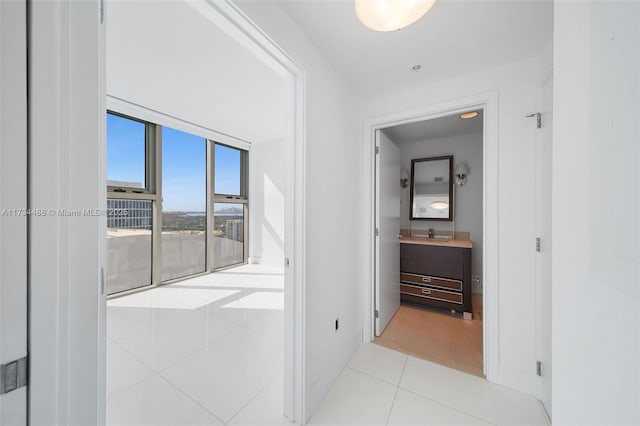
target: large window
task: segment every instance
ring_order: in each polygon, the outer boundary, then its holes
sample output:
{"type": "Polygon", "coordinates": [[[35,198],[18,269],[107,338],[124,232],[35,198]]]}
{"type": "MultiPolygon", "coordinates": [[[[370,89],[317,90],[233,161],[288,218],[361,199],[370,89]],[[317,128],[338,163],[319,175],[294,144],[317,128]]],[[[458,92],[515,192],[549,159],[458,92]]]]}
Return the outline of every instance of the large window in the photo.
{"type": "Polygon", "coordinates": [[[153,160],[149,157],[152,151],[151,146],[155,140],[155,127],[149,123],[113,113],[107,113],[107,185],[109,196],[107,203],[107,253],[108,257],[107,280],[107,292],[111,294],[146,286],[152,285],[153,219],[153,196],[150,192],[153,188],[153,160]]]}
{"type": "Polygon", "coordinates": [[[152,268],[152,201],[121,199],[109,199],[107,203],[108,210],[107,231],[108,275],[107,274],[108,293],[111,294],[146,286],[151,284],[152,268]]]}
{"type": "Polygon", "coordinates": [[[163,198],[162,221],[162,281],[169,280],[206,271],[206,139],[166,127],[162,128],[162,190],[163,198]]]}
{"type": "Polygon", "coordinates": [[[108,187],[119,192],[127,192],[127,190],[142,192],[148,188],[150,178],[147,166],[149,149],[148,142],[150,138],[149,126],[144,122],[112,113],[107,113],[107,171],[108,187]]]}
{"type": "Polygon", "coordinates": [[[246,246],[245,237],[247,228],[246,218],[248,206],[246,182],[247,156],[246,151],[220,144],[215,144],[214,159],[214,174],[213,235],[214,239],[213,254],[214,268],[221,268],[243,263],[246,258],[246,246]]]}
{"type": "Polygon", "coordinates": [[[108,207],[107,232],[108,259],[107,292],[113,294],[142,287],[159,285],[167,281],[246,262],[247,254],[247,151],[220,144],[200,136],[115,113],[108,112],[107,117],[107,178],[108,207]]]}
{"type": "Polygon", "coordinates": [[[225,195],[242,196],[242,185],[243,153],[241,150],[220,144],[215,144],[215,175],[214,182],[216,194],[225,195]]]}
{"type": "Polygon", "coordinates": [[[245,221],[244,204],[224,203],[214,203],[214,268],[226,267],[244,262],[244,250],[245,242],[244,238],[245,230],[245,221]]]}

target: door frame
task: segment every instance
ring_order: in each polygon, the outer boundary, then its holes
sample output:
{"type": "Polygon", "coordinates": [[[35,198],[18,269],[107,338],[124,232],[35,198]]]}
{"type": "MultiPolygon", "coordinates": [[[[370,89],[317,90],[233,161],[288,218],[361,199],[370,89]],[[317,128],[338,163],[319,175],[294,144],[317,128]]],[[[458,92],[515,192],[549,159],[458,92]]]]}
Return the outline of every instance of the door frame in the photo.
{"type": "Polygon", "coordinates": [[[286,140],[286,175],[290,177],[286,182],[285,195],[285,253],[286,265],[285,269],[284,332],[284,415],[290,420],[298,424],[304,424],[306,417],[306,369],[305,336],[305,251],[306,237],[305,214],[305,190],[306,127],[305,94],[305,72],[294,60],[263,31],[252,22],[248,16],[229,0],[222,1],[204,0],[230,24],[250,41],[257,56],[268,55],[280,65],[282,74],[292,82],[288,114],[291,119],[288,124],[288,132],[286,140]]]}
{"type": "MultiPolygon", "coordinates": [[[[31,235],[31,244],[38,249],[31,252],[31,270],[39,271],[37,291],[31,293],[30,307],[32,314],[30,343],[35,355],[30,366],[30,401],[29,414],[35,423],[73,423],[104,424],[106,419],[106,299],[103,269],[106,265],[106,218],[96,218],[84,229],[58,226],[58,217],[50,216],[31,235]],[[45,276],[69,265],[83,270],[51,285],[45,276]],[[84,250],[81,242],[90,238],[84,250]],[[93,280],[86,279],[90,268],[93,280]]],[[[38,207],[68,207],[69,192],[75,197],[72,201],[106,209],[106,49],[104,33],[103,2],[39,2],[31,11],[31,24],[38,31],[30,35],[32,43],[30,56],[39,71],[31,77],[39,85],[30,97],[32,113],[43,119],[34,127],[37,144],[30,140],[40,180],[33,202],[38,207]],[[89,68],[85,67],[87,57],[97,58],[89,68]],[[64,165],[69,165],[74,179],[70,181],[64,165]],[[43,78],[36,78],[52,69],[56,72],[43,78]],[[87,162],[80,161],[88,151],[87,162]],[[85,140],[96,140],[95,144],[87,144],[85,140]],[[71,131],[73,138],[65,137],[71,131]]],[[[284,357],[284,415],[301,425],[306,418],[305,311],[305,159],[306,151],[305,74],[302,68],[230,1],[203,0],[222,25],[241,35],[241,42],[257,56],[269,56],[278,63],[278,69],[289,82],[286,146],[286,174],[289,178],[285,190],[285,256],[290,260],[290,267],[285,268],[284,357]]]]}
{"type": "MultiPolygon", "coordinates": [[[[542,363],[542,375],[536,377],[536,396],[550,425],[552,417],[552,394],[547,402],[549,406],[545,406],[543,385],[542,380],[548,380],[550,384],[552,379],[553,362],[551,351],[551,328],[545,328],[543,320],[544,316],[542,301],[544,292],[551,289],[551,281],[546,280],[542,275],[543,265],[545,261],[545,252],[552,251],[553,230],[549,229],[549,234],[545,233],[543,227],[543,218],[546,212],[551,229],[551,215],[552,205],[544,206],[541,202],[542,193],[541,180],[544,172],[553,174],[553,164],[552,160],[553,140],[552,128],[553,124],[553,111],[545,107],[545,93],[547,85],[551,85],[549,104],[553,108],[553,70],[549,70],[545,77],[541,80],[537,88],[537,110],[542,116],[542,128],[537,130],[535,140],[535,194],[536,200],[535,223],[536,237],[541,238],[541,252],[535,254],[535,319],[536,359],[542,363]],[[548,149],[549,158],[544,158],[542,154],[542,136],[540,132],[547,127],[550,139],[548,149]],[[544,355],[543,348],[546,342],[549,348],[549,359],[544,355]],[[544,167],[546,159],[549,163],[547,170],[544,167]]],[[[552,253],[547,256],[549,273],[551,276],[552,253]]],[[[553,183],[552,175],[549,180],[552,187],[553,183]]],[[[547,313],[551,316],[551,304],[547,313]]],[[[551,193],[548,197],[551,201],[551,193]]]]}
{"type": "MultiPolygon", "coordinates": [[[[0,215],[0,364],[7,364],[28,357],[28,217],[26,211],[28,207],[28,169],[27,48],[28,29],[27,24],[27,0],[0,3],[0,91],[2,95],[0,100],[0,207],[3,211],[0,215]]],[[[28,425],[28,386],[21,386],[0,396],[0,424],[28,425]]]]}
{"type": "Polygon", "coordinates": [[[499,294],[498,207],[498,93],[493,91],[467,97],[373,118],[365,119],[363,144],[364,156],[364,218],[365,252],[363,298],[363,341],[368,342],[373,341],[375,334],[375,265],[376,254],[375,237],[375,220],[376,216],[375,185],[376,178],[375,157],[375,132],[389,127],[428,120],[463,112],[472,109],[483,109],[483,272],[482,276],[483,290],[483,368],[486,379],[494,383],[498,381],[499,330],[498,323],[499,314],[498,309],[499,294]]]}

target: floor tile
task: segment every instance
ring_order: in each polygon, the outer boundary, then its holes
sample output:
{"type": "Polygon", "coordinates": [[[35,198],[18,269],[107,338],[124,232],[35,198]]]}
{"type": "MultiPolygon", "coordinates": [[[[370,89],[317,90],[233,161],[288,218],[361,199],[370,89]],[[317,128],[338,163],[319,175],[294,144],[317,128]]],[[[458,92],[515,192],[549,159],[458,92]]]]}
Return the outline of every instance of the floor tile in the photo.
{"type": "Polygon", "coordinates": [[[153,308],[170,309],[196,309],[216,301],[221,301],[242,291],[239,289],[225,289],[209,288],[181,287],[170,285],[150,289],[123,297],[113,299],[108,302],[108,306],[113,307],[153,308]]]}
{"type": "Polygon", "coordinates": [[[108,400],[107,409],[107,425],[119,426],[130,425],[152,425],[156,426],[163,425],[171,426],[180,425],[222,425],[222,422],[164,380],[158,376],[154,376],[120,394],[108,400]]]}
{"type": "Polygon", "coordinates": [[[206,346],[209,342],[209,331],[206,326],[206,318],[203,312],[195,310],[169,309],[154,309],[149,328],[137,334],[121,339],[118,343],[127,351],[156,371],[160,371],[172,365],[206,346]]]}
{"type": "Polygon", "coordinates": [[[283,349],[280,343],[271,340],[249,330],[243,329],[219,340],[216,344],[198,352],[181,361],[160,374],[226,423],[229,420],[282,372],[283,349]]]}
{"type": "Polygon", "coordinates": [[[492,384],[481,378],[430,362],[409,356],[403,377],[400,383],[401,388],[469,414],[473,416],[498,425],[533,425],[544,424],[544,419],[537,400],[531,396],[492,384]]]}
{"type": "Polygon", "coordinates": [[[384,425],[387,420],[397,388],[389,384],[346,367],[336,380],[308,423],[308,425],[384,425]]]}
{"type": "Polygon", "coordinates": [[[293,424],[283,415],[283,395],[284,391],[283,386],[282,375],[270,385],[262,391],[252,400],[235,416],[226,424],[237,426],[268,426],[275,425],[288,426],[293,424]]]}
{"type": "Polygon", "coordinates": [[[118,392],[131,387],[156,374],[153,370],[148,367],[124,350],[115,342],[109,339],[107,343],[107,395],[110,397],[118,392]]]}
{"type": "Polygon", "coordinates": [[[407,391],[399,389],[395,399],[389,420],[388,425],[392,426],[417,425],[454,425],[458,426],[467,425],[489,425],[490,423],[485,422],[454,409],[444,406],[428,399],[423,398],[407,391]]]}
{"type": "Polygon", "coordinates": [[[395,386],[399,384],[405,364],[407,359],[407,355],[398,352],[373,343],[367,343],[360,346],[348,365],[351,368],[360,372],[367,374],[391,384],[395,386]]]}
{"type": "Polygon", "coordinates": [[[150,325],[153,310],[148,308],[114,307],[107,305],[107,334],[110,339],[117,341],[148,329],[150,325]]]}

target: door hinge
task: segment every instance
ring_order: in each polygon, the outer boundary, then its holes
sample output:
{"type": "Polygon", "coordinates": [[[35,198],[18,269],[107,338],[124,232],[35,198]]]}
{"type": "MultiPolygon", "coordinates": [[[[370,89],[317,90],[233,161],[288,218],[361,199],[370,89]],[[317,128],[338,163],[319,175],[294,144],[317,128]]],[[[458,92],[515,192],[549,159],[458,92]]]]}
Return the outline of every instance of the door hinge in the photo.
{"type": "Polygon", "coordinates": [[[375,153],[376,155],[380,153],[380,148],[381,147],[377,146],[375,148],[375,153]]]}
{"type": "Polygon", "coordinates": [[[379,311],[377,310],[375,310],[375,318],[379,318],[379,311]]]}
{"type": "Polygon", "coordinates": [[[8,393],[20,388],[27,386],[27,357],[24,357],[17,360],[4,364],[0,365],[0,395],[8,393]]]}
{"type": "Polygon", "coordinates": [[[536,239],[536,252],[541,252],[541,239],[542,238],[538,237],[536,239]]]}
{"type": "Polygon", "coordinates": [[[525,116],[527,118],[536,117],[536,126],[539,130],[542,126],[542,117],[541,119],[542,114],[540,112],[536,112],[536,113],[529,114],[525,116]]]}
{"type": "Polygon", "coordinates": [[[379,230],[377,227],[375,230],[375,235],[376,237],[379,236],[379,230]]]}
{"type": "Polygon", "coordinates": [[[542,376],[542,362],[540,361],[536,361],[536,372],[537,376],[542,376]]]}
{"type": "Polygon", "coordinates": [[[104,0],[100,0],[99,7],[100,24],[103,24],[104,22],[104,0]]]}
{"type": "Polygon", "coordinates": [[[290,263],[290,258],[286,257],[284,261],[285,267],[290,267],[291,261],[290,263]]]}
{"type": "Polygon", "coordinates": [[[100,271],[100,294],[103,295],[104,295],[106,287],[105,282],[105,277],[104,268],[101,268],[100,271]]]}

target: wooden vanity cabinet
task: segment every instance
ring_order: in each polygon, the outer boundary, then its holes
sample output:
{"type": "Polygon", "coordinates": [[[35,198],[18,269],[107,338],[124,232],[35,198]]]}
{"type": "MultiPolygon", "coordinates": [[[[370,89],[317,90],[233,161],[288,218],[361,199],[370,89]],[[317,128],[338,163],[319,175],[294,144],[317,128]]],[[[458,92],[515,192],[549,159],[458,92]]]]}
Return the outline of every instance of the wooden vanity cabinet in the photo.
{"type": "Polygon", "coordinates": [[[456,247],[437,245],[406,243],[402,243],[400,259],[401,278],[400,291],[402,300],[440,308],[444,308],[471,314],[472,310],[471,303],[471,248],[456,247]]]}

